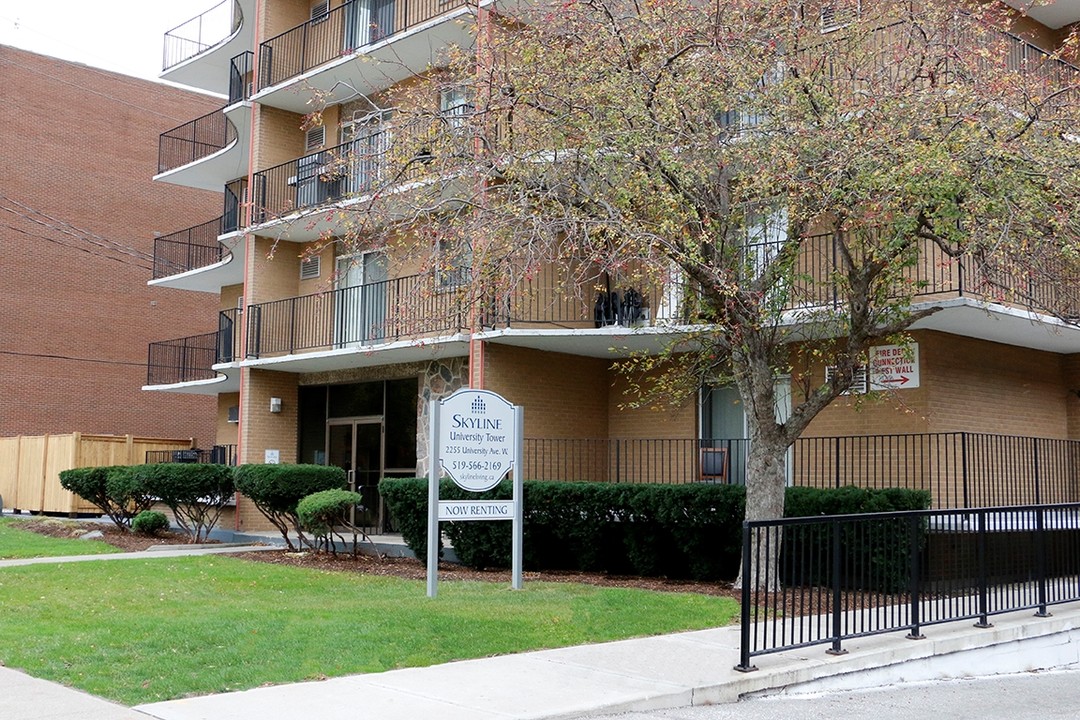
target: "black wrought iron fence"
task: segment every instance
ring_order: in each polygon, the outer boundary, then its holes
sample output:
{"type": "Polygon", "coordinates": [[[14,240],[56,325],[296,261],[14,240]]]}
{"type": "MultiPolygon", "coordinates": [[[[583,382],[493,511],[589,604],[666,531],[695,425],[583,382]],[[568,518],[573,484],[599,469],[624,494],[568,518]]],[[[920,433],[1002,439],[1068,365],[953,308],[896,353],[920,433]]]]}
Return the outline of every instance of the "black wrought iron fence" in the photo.
{"type": "Polygon", "coordinates": [[[216,445],[206,449],[163,450],[146,452],[145,460],[146,464],[157,463],[202,463],[221,464],[235,466],[237,463],[236,444],[227,444],[225,445],[216,445]]]}
{"type": "Polygon", "coordinates": [[[240,311],[233,309],[218,313],[219,331],[187,337],[151,343],[148,350],[147,375],[147,385],[167,385],[213,379],[219,375],[213,368],[214,364],[232,362],[239,347],[239,324],[237,320],[240,311]]]}
{"type": "Polygon", "coordinates": [[[253,84],[254,78],[254,52],[246,51],[234,57],[230,60],[229,95],[228,105],[232,105],[250,98],[254,90],[253,84]]]}
{"type": "Polygon", "coordinates": [[[225,39],[238,30],[244,18],[237,0],[223,0],[210,9],[166,32],[164,37],[163,60],[163,70],[167,70],[211,48],[225,39]]]}
{"type": "Polygon", "coordinates": [[[223,248],[216,240],[222,232],[223,218],[219,218],[173,233],[156,238],[154,242],[154,263],[153,278],[158,279],[175,275],[199,268],[208,266],[221,260],[223,255],[223,248]]]}
{"type": "MultiPolygon", "coordinates": [[[[851,485],[874,489],[903,488],[929,491],[935,508],[955,508],[1080,501],[1080,441],[977,433],[956,432],[798,438],[787,455],[789,483],[796,486],[825,488],[851,485]]],[[[575,481],[672,483],[703,482],[745,483],[748,439],[532,439],[525,439],[525,476],[537,479],[575,481]]]]}
{"type": "Polygon", "coordinates": [[[223,111],[219,109],[161,134],[159,140],[158,173],[163,173],[201,159],[221,150],[237,139],[236,127],[228,120],[223,111]]]}
{"type": "Polygon", "coordinates": [[[909,638],[919,638],[924,627],[960,620],[975,620],[978,627],[989,627],[992,615],[1030,609],[1045,617],[1049,605],[1080,600],[1080,503],[866,514],[745,522],[744,527],[740,670],[753,670],[752,657],[805,646],[830,644],[829,653],[843,653],[842,642],[852,638],[907,630],[909,638]]]}
{"type": "Polygon", "coordinates": [[[461,289],[438,287],[433,274],[415,275],[249,306],[247,357],[265,357],[318,349],[338,349],[457,331],[467,324],[466,304],[461,289]]]}
{"type": "Polygon", "coordinates": [[[260,88],[270,87],[300,75],[323,64],[350,54],[361,48],[386,39],[448,12],[467,5],[465,0],[380,0],[376,2],[365,0],[352,0],[260,44],[260,88]]]}

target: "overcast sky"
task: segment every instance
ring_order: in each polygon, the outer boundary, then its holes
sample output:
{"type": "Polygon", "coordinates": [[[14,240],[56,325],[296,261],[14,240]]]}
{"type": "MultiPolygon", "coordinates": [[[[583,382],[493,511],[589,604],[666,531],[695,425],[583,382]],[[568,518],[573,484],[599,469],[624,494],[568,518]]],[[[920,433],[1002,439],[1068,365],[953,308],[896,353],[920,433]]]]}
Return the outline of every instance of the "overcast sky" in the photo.
{"type": "Polygon", "coordinates": [[[148,79],[157,79],[162,67],[164,33],[215,6],[219,0],[33,0],[21,2],[6,0],[0,4],[0,43],[148,79]]]}

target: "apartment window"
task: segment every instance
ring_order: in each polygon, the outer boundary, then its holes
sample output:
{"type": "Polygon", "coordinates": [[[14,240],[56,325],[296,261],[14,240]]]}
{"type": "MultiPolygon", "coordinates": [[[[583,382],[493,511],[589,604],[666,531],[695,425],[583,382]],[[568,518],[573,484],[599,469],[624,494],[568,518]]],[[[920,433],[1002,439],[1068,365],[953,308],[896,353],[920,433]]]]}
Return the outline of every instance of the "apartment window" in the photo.
{"type": "Polygon", "coordinates": [[[440,95],[440,111],[443,117],[447,119],[449,126],[456,129],[463,126],[468,116],[474,111],[466,89],[462,87],[454,87],[441,90],[440,95]]]}
{"type": "Polygon", "coordinates": [[[305,147],[307,152],[311,152],[320,149],[325,143],[325,125],[318,125],[308,129],[305,138],[305,147]]]}
{"type": "MultiPolygon", "coordinates": [[[[859,365],[854,368],[852,382],[848,389],[845,390],[840,394],[845,395],[864,394],[869,391],[868,382],[868,374],[866,365],[859,365]]],[[[830,382],[836,372],[836,366],[826,366],[825,370],[826,382],[830,382]]]]}
{"type": "Polygon", "coordinates": [[[861,0],[843,0],[839,2],[834,2],[823,4],[820,10],[820,32],[827,33],[840,29],[861,17],[861,0]]]}
{"type": "Polygon", "coordinates": [[[300,269],[300,280],[308,280],[317,279],[321,274],[321,256],[316,255],[301,261],[300,269]]]}

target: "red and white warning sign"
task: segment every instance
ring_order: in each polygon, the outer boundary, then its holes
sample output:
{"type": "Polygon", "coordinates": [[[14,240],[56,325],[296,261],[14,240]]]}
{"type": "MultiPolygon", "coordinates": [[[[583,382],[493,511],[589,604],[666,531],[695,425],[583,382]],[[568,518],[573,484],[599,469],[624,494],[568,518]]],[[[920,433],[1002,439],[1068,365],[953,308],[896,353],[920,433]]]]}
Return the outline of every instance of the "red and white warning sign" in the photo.
{"type": "Polygon", "coordinates": [[[869,352],[870,390],[907,389],[916,388],[920,386],[919,363],[919,350],[917,342],[907,346],[895,345],[888,345],[871,347],[869,352]]]}

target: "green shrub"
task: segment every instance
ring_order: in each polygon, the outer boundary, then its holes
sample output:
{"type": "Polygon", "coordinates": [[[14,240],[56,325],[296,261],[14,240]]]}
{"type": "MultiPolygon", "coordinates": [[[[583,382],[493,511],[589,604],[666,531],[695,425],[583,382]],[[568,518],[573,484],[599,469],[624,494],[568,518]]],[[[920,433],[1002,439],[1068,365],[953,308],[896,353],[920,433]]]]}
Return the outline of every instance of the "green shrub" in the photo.
{"type": "Polygon", "coordinates": [[[297,514],[301,528],[313,535],[329,549],[333,549],[332,536],[337,527],[355,529],[352,519],[353,510],[361,508],[362,496],[358,493],[340,489],[330,489],[311,494],[300,501],[297,506],[297,514]]]}
{"type": "Polygon", "coordinates": [[[178,525],[188,534],[191,542],[196,543],[206,538],[216,524],[225,506],[234,498],[234,486],[232,468],[226,465],[197,463],[159,463],[137,466],[134,470],[135,477],[145,491],[170,508],[178,525]]]}
{"type": "MultiPolygon", "coordinates": [[[[745,511],[745,490],[742,486],[703,484],[667,485],[531,481],[524,482],[524,564],[527,569],[567,569],[702,579],[734,578],[741,559],[742,523],[745,511]]],[[[922,509],[929,506],[930,495],[922,491],[788,488],[787,516],[922,509]]],[[[472,567],[509,567],[511,551],[511,522],[440,522],[460,561],[472,567]]],[[[417,557],[426,557],[427,515],[427,481],[423,479],[385,479],[379,488],[396,526],[417,557]]],[[[511,499],[512,485],[508,480],[486,493],[469,493],[445,478],[440,484],[440,499],[511,499]]],[[[875,539],[869,552],[879,576],[895,576],[897,554],[875,539]]],[[[885,539],[890,528],[871,537],[885,539]]]]}
{"type": "Polygon", "coordinates": [[[129,530],[134,516],[152,506],[153,500],[138,481],[131,466],[104,466],[69,469],[59,472],[60,485],[100,509],[121,530],[129,530]]]}
{"type": "Polygon", "coordinates": [[[260,511],[281,533],[289,549],[296,549],[289,536],[289,531],[294,530],[301,544],[309,544],[302,530],[297,513],[297,506],[302,499],[320,491],[334,489],[344,489],[347,485],[345,471],[339,467],[301,464],[247,464],[236,467],[234,471],[236,490],[250,499],[260,511]]]}
{"type": "Polygon", "coordinates": [[[165,514],[157,511],[149,510],[144,510],[133,518],[131,526],[133,531],[142,535],[154,536],[163,531],[167,530],[170,525],[168,518],[165,514]]]}

